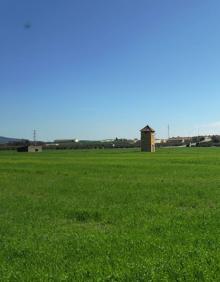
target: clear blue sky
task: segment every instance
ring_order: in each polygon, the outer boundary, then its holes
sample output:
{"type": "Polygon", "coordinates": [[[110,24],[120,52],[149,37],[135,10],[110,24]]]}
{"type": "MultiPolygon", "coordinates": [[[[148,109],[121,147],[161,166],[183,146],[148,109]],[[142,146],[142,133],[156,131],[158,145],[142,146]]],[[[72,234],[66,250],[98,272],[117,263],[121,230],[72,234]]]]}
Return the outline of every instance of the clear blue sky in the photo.
{"type": "Polygon", "coordinates": [[[104,138],[125,137],[130,138],[139,137],[139,129],[149,123],[157,132],[157,137],[167,137],[167,124],[170,124],[171,135],[191,135],[199,133],[220,133],[220,4],[220,0],[76,0],[0,0],[0,136],[32,138],[32,129],[37,128],[39,138],[43,140],[51,140],[58,138],[100,139],[104,138]],[[31,22],[31,29],[23,28],[26,22],[31,22]]]}

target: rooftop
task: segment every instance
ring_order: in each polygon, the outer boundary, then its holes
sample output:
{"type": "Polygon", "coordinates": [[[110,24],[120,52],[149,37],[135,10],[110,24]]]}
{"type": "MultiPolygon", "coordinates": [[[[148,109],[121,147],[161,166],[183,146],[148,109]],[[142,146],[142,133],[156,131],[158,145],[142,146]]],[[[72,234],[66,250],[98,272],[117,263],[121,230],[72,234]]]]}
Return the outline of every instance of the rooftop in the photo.
{"type": "Polygon", "coordinates": [[[144,132],[153,132],[154,134],[155,130],[153,129],[148,125],[146,126],[139,131],[144,132]]]}

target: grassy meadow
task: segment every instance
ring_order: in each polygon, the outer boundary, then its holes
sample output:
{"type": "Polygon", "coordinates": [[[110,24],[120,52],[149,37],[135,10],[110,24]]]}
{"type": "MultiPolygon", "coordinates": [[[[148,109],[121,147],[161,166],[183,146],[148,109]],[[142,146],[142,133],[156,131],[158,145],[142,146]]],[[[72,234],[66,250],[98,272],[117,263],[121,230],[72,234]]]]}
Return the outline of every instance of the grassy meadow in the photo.
{"type": "Polygon", "coordinates": [[[10,152],[0,152],[0,281],[220,281],[220,148],[181,148],[179,149],[160,149],[155,154],[142,153],[137,150],[79,150],[47,151],[37,154],[10,152]]]}

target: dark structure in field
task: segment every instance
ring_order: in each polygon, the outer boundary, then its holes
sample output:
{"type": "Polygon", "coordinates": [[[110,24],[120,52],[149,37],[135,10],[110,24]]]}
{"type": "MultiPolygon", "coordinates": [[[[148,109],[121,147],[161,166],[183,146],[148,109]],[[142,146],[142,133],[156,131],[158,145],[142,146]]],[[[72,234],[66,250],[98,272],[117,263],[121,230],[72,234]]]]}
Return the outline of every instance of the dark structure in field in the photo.
{"type": "Polygon", "coordinates": [[[17,152],[27,152],[31,153],[38,152],[42,152],[42,146],[38,145],[31,145],[27,146],[24,146],[17,148],[17,152]]]}
{"type": "Polygon", "coordinates": [[[147,126],[140,130],[141,134],[141,151],[148,152],[155,152],[155,130],[153,129],[148,125],[147,126]]]}

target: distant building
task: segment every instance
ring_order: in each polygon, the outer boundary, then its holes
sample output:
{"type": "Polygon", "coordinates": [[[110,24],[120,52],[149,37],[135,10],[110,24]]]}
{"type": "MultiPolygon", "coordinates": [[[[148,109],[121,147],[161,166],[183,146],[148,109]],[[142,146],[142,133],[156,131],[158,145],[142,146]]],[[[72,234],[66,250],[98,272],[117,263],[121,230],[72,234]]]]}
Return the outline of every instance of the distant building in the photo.
{"type": "Polygon", "coordinates": [[[60,145],[57,143],[46,143],[45,146],[48,147],[56,147],[60,145]]]}
{"type": "Polygon", "coordinates": [[[27,152],[31,153],[38,152],[42,152],[42,146],[38,145],[28,145],[30,146],[25,146],[19,147],[17,148],[17,152],[27,152]]]}
{"type": "Polygon", "coordinates": [[[118,138],[114,139],[106,139],[100,141],[102,142],[113,142],[119,140],[118,138]]]}
{"type": "Polygon", "coordinates": [[[192,142],[192,138],[190,137],[181,137],[177,136],[179,137],[173,137],[168,139],[166,143],[166,145],[171,146],[181,146],[188,145],[192,142]]]}
{"type": "Polygon", "coordinates": [[[155,152],[155,130],[153,129],[148,125],[147,126],[140,130],[141,134],[141,151],[148,152],[155,152]]]}
{"type": "Polygon", "coordinates": [[[69,143],[75,143],[80,141],[77,139],[56,139],[58,140],[54,140],[54,144],[55,143],[61,144],[66,143],[64,144],[69,143]]]}
{"type": "Polygon", "coordinates": [[[155,139],[155,144],[163,144],[167,142],[167,140],[165,139],[155,139]]]}
{"type": "Polygon", "coordinates": [[[184,144],[185,142],[185,141],[184,137],[171,137],[173,138],[169,138],[167,141],[167,145],[172,146],[180,146],[184,144]]]}

